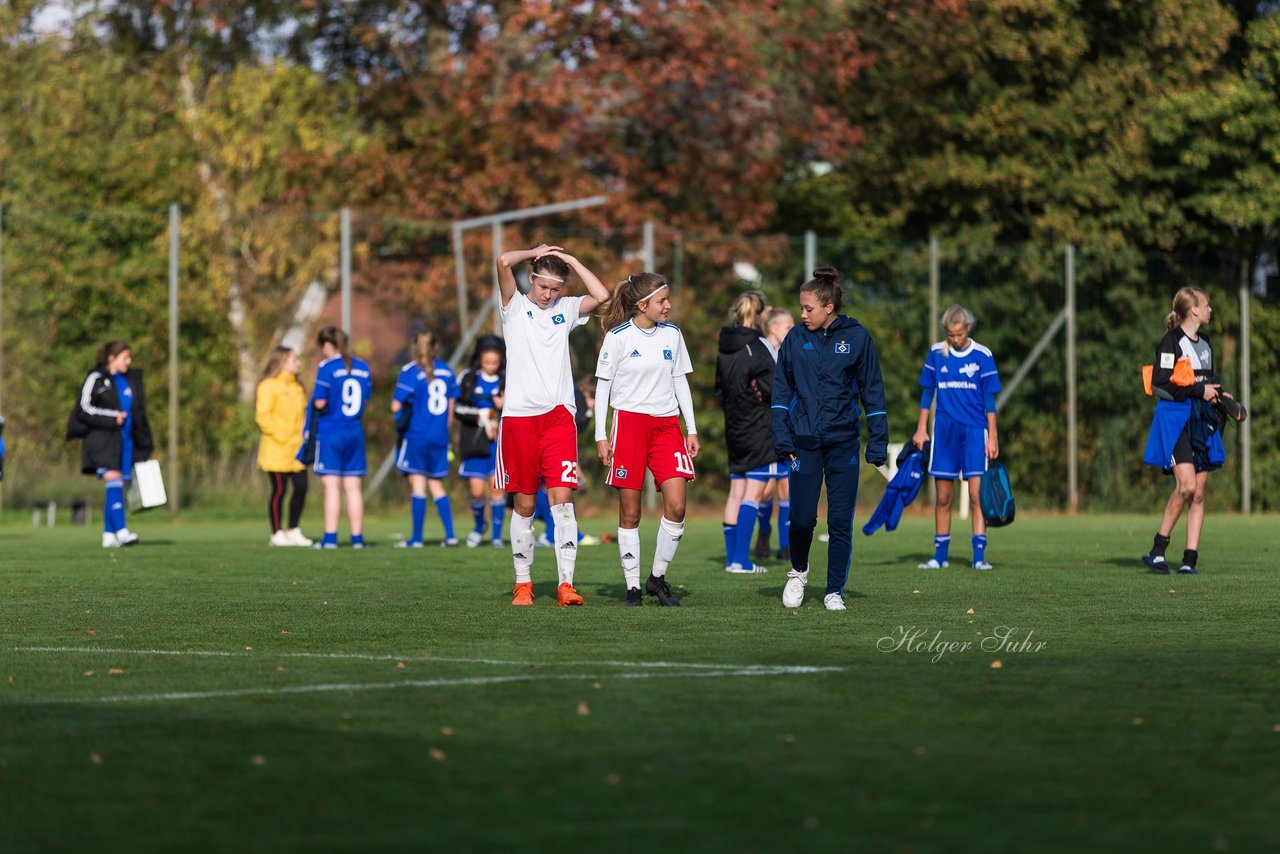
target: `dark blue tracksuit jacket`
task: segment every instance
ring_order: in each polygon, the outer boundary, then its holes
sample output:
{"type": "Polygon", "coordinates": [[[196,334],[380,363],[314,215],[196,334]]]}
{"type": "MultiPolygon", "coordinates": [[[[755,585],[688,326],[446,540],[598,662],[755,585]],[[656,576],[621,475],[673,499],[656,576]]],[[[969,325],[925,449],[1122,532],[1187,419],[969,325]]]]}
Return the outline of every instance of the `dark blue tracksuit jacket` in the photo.
{"type": "Polygon", "coordinates": [[[793,569],[808,570],[808,554],[817,520],[818,499],[824,480],[827,485],[829,542],[827,592],[843,592],[851,559],[853,514],[859,475],[859,414],[865,410],[868,430],[865,460],[875,466],[887,460],[888,430],[883,382],[876,347],[868,331],[855,320],[840,314],[826,330],[810,331],[801,324],[794,327],[783,342],[774,375],[772,410],[775,448],[780,458],[796,455],[790,474],[791,549],[793,569]]]}

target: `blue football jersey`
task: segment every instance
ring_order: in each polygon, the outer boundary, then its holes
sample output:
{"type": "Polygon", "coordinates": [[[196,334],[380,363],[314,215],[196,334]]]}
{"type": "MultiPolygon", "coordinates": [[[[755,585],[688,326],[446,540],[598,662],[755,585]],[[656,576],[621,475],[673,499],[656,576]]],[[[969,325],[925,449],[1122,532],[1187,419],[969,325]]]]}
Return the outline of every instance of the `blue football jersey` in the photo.
{"type": "Polygon", "coordinates": [[[371,372],[367,363],[353,356],[349,370],[340,355],[323,361],[318,367],[311,401],[323,400],[327,401],[325,408],[319,412],[316,421],[317,435],[322,438],[330,433],[360,429],[363,412],[372,393],[371,372]]]}
{"type": "Polygon", "coordinates": [[[402,403],[409,402],[412,408],[411,421],[405,436],[417,443],[439,446],[447,446],[449,442],[448,418],[449,401],[459,396],[459,387],[454,374],[445,361],[437,359],[430,375],[415,362],[407,363],[400,371],[395,390],[394,399],[402,403]]]}
{"type": "Polygon", "coordinates": [[[968,426],[981,427],[986,425],[986,396],[999,393],[1001,386],[995,361],[990,350],[977,342],[970,340],[968,348],[959,352],[941,342],[933,345],[925,361],[919,380],[921,387],[936,389],[937,416],[968,426]]]}
{"type": "Polygon", "coordinates": [[[477,370],[473,372],[474,390],[467,404],[478,409],[494,408],[494,396],[498,394],[501,389],[501,378],[497,375],[489,375],[477,370]]]}

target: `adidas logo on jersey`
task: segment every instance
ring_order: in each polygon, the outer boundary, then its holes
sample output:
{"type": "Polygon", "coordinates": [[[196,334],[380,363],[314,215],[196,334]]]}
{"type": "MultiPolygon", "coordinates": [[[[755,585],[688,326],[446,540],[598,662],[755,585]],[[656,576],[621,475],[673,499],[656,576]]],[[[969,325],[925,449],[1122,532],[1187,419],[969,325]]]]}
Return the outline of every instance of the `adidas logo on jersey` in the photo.
{"type": "Polygon", "coordinates": [[[812,342],[805,342],[803,349],[813,351],[815,348],[812,342]]]}
{"type": "Polygon", "coordinates": [[[526,555],[522,553],[518,553],[513,555],[514,560],[526,560],[528,559],[526,555]]]}
{"type": "Polygon", "coordinates": [[[529,319],[533,319],[534,315],[533,315],[532,311],[527,311],[526,314],[529,319]]]}
{"type": "Polygon", "coordinates": [[[948,372],[948,368],[944,365],[941,369],[940,373],[946,373],[948,372]]]}
{"type": "Polygon", "coordinates": [[[630,560],[636,559],[634,554],[628,553],[623,555],[621,559],[625,561],[630,560]]]}
{"type": "Polygon", "coordinates": [[[561,546],[561,550],[576,550],[576,543],[570,541],[565,543],[561,546]]]}
{"type": "Polygon", "coordinates": [[[960,373],[964,374],[967,378],[972,378],[973,375],[978,372],[979,366],[975,363],[968,363],[959,369],[960,373]]]}
{"type": "Polygon", "coordinates": [[[639,357],[642,355],[637,351],[639,350],[634,350],[630,353],[630,357],[633,358],[639,357]]]}

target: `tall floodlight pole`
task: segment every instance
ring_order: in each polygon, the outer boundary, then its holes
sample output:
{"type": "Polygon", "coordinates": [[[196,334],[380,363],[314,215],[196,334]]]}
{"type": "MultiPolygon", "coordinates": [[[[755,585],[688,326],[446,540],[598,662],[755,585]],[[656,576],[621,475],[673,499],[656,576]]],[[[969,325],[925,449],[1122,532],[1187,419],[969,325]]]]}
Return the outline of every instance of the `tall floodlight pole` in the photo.
{"type": "Polygon", "coordinates": [[[1074,514],[1078,511],[1079,501],[1078,488],[1077,403],[1076,350],[1076,304],[1075,245],[1067,244],[1065,256],[1066,313],[1066,373],[1067,395],[1067,434],[1069,511],[1074,514]]]}
{"type": "Polygon", "coordinates": [[[179,243],[180,209],[178,203],[172,203],[169,210],[169,286],[168,290],[169,312],[169,368],[168,383],[169,399],[168,450],[169,488],[173,497],[170,503],[171,512],[177,513],[181,503],[179,453],[179,351],[178,343],[179,313],[178,291],[179,281],[179,243]]]}
{"type": "Polygon", "coordinates": [[[343,331],[350,337],[351,331],[351,299],[352,249],[350,208],[341,208],[340,221],[341,287],[341,323],[343,331]]]}
{"type": "MultiPolygon", "coordinates": [[[[1247,257],[1242,259],[1239,291],[1241,336],[1240,371],[1240,399],[1247,411],[1251,405],[1251,357],[1249,267],[1249,261],[1247,257]]],[[[1251,514],[1251,422],[1247,420],[1240,424],[1241,470],[1241,513],[1247,515],[1251,514]]]]}

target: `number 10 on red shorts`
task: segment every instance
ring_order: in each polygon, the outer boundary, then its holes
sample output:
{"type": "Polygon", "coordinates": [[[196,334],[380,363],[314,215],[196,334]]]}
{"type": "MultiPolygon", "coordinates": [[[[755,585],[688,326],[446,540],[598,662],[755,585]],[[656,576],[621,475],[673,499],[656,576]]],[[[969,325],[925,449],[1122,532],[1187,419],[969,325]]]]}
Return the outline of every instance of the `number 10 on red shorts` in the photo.
{"type": "Polygon", "coordinates": [[[493,486],[511,493],[534,494],[543,483],[548,488],[564,487],[576,490],[578,486],[577,453],[577,433],[573,415],[562,405],[548,412],[534,416],[503,416],[499,425],[498,449],[493,486]]]}
{"type": "Polygon", "coordinates": [[[693,462],[687,451],[685,439],[681,432],[678,416],[658,417],[625,411],[615,410],[610,442],[612,457],[611,467],[606,477],[606,483],[614,487],[638,490],[642,488],[646,466],[653,473],[655,484],[660,486],[666,480],[675,477],[694,480],[693,462]]]}

